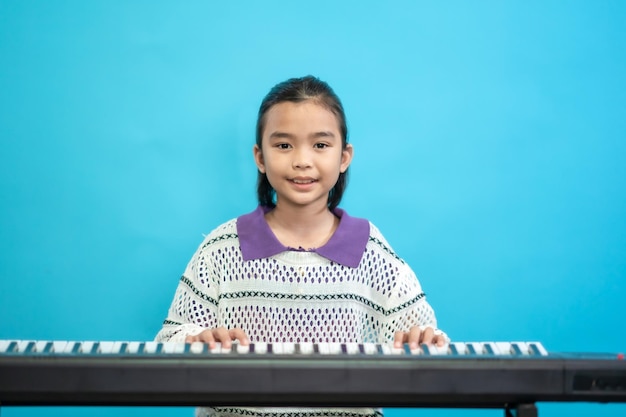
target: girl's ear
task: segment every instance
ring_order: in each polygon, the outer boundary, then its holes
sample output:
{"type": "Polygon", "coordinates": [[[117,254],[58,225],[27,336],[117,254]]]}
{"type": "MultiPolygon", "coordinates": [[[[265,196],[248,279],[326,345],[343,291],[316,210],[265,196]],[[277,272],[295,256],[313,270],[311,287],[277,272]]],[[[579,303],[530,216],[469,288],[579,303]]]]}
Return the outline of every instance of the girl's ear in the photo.
{"type": "Polygon", "coordinates": [[[259,171],[264,174],[265,174],[265,167],[264,160],[261,148],[257,145],[255,144],[253,148],[253,151],[254,159],[259,171]]]}
{"type": "Polygon", "coordinates": [[[345,148],[342,152],[340,171],[341,173],[345,173],[349,166],[352,160],[353,156],[353,147],[351,144],[347,144],[345,148]]]}

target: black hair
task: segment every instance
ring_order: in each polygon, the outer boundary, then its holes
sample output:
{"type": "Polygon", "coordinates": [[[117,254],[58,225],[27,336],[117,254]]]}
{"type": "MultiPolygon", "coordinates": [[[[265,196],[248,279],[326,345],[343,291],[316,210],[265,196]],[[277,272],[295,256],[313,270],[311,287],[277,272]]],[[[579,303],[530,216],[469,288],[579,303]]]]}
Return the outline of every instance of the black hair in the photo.
{"type": "MultiPolygon", "coordinates": [[[[342,142],[342,149],[346,149],[348,133],[344,109],[340,100],[328,84],[311,75],[299,78],[291,78],[274,86],[264,98],[259,109],[256,128],[256,145],[262,151],[262,138],[266,120],[266,115],[271,107],[282,102],[291,102],[298,103],[308,100],[312,100],[325,107],[335,115],[338,121],[342,142]]],[[[275,207],[275,191],[269,182],[266,174],[258,171],[257,194],[259,204],[263,206],[275,207]]],[[[335,185],[329,192],[328,206],[331,211],[339,205],[347,185],[347,170],[340,174],[335,185]]]]}

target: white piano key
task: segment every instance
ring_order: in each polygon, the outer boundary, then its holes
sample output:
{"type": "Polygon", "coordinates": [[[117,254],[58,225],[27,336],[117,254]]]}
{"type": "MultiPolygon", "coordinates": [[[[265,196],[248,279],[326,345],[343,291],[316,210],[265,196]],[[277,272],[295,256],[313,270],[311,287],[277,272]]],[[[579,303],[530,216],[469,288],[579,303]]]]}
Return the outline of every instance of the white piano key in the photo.
{"type": "Polygon", "coordinates": [[[409,344],[405,344],[406,348],[405,349],[405,353],[412,355],[418,356],[420,355],[429,354],[428,350],[428,346],[423,346],[418,344],[417,346],[412,348],[409,344]]]}
{"type": "Polygon", "coordinates": [[[79,342],[73,341],[68,341],[63,348],[63,351],[59,353],[70,354],[74,353],[75,347],[77,350],[80,346],[79,342]]]}
{"type": "Polygon", "coordinates": [[[449,345],[447,344],[442,345],[444,346],[432,345],[428,345],[427,347],[428,351],[428,355],[433,356],[442,356],[450,354],[449,349],[449,345]]]}
{"type": "Polygon", "coordinates": [[[295,343],[291,342],[286,342],[282,344],[284,354],[294,354],[295,352],[295,343]]]}
{"type": "Polygon", "coordinates": [[[17,353],[24,353],[29,345],[32,341],[28,340],[19,340],[17,343],[17,345],[15,351],[17,353]]]}
{"type": "Polygon", "coordinates": [[[63,353],[68,343],[67,341],[66,341],[57,340],[52,342],[52,347],[50,351],[50,353],[63,353]]]}
{"type": "Polygon", "coordinates": [[[317,344],[318,349],[318,353],[321,354],[326,355],[330,354],[330,350],[329,343],[323,342],[317,344]]]}
{"type": "Polygon", "coordinates": [[[193,354],[201,354],[205,352],[206,344],[202,342],[196,341],[197,342],[192,342],[189,346],[189,352],[193,354]]]}
{"type": "Polygon", "coordinates": [[[346,348],[346,353],[352,355],[361,353],[360,352],[359,345],[358,343],[354,343],[350,342],[345,344],[346,348]]]}
{"type": "Polygon", "coordinates": [[[100,353],[99,350],[99,342],[89,341],[82,341],[84,342],[79,342],[78,347],[78,352],[76,352],[76,345],[73,352],[74,353],[80,353],[85,354],[96,353],[100,353]],[[93,352],[95,346],[96,350],[97,348],[96,352],[93,352]]]}
{"type": "Polygon", "coordinates": [[[126,348],[126,352],[132,354],[138,354],[141,344],[141,342],[135,341],[130,341],[132,342],[128,342],[128,344],[126,348]]]}
{"type": "Polygon", "coordinates": [[[154,354],[158,351],[160,344],[159,342],[149,341],[150,342],[145,342],[144,347],[144,353],[149,354],[154,354]]]}
{"type": "Polygon", "coordinates": [[[47,346],[52,344],[50,343],[52,342],[39,340],[40,341],[35,341],[33,352],[40,353],[44,352],[47,346]]]}
{"type": "Polygon", "coordinates": [[[498,350],[499,354],[499,355],[506,356],[513,355],[513,356],[522,354],[521,353],[516,353],[513,348],[513,344],[510,342],[494,342],[498,350]]]}
{"type": "Polygon", "coordinates": [[[314,353],[314,344],[310,342],[301,342],[299,345],[299,349],[301,354],[309,355],[314,353]]]}
{"type": "Polygon", "coordinates": [[[97,353],[102,354],[110,354],[115,353],[114,350],[115,342],[111,341],[103,341],[98,343],[97,353]]]}
{"type": "Polygon", "coordinates": [[[328,348],[329,354],[336,355],[342,354],[342,344],[340,343],[330,342],[332,343],[328,343],[328,348]]]}
{"type": "Polygon", "coordinates": [[[0,340],[0,353],[7,353],[7,351],[9,346],[12,341],[10,340],[0,340]]]}
{"type": "Polygon", "coordinates": [[[163,342],[162,345],[162,353],[169,354],[178,354],[183,353],[185,348],[185,344],[181,342],[163,342]]]}
{"type": "Polygon", "coordinates": [[[279,343],[272,343],[271,346],[271,350],[273,354],[282,354],[283,352],[283,345],[279,343]]]}
{"type": "Polygon", "coordinates": [[[378,354],[378,349],[377,344],[368,342],[369,343],[363,343],[363,349],[365,354],[370,355],[378,354]]]}
{"type": "Polygon", "coordinates": [[[236,352],[239,354],[248,354],[250,350],[250,345],[243,345],[239,343],[237,343],[236,346],[236,352]]]}
{"type": "Polygon", "coordinates": [[[266,354],[267,352],[267,343],[265,342],[256,342],[254,345],[254,353],[261,354],[266,354]]]}

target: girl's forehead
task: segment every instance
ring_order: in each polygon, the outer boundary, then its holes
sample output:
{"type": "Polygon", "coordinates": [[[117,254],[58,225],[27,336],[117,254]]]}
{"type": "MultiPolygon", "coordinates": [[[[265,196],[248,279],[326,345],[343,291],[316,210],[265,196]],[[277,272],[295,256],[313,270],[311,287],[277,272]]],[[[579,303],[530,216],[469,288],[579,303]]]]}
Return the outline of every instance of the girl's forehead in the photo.
{"type": "Polygon", "coordinates": [[[269,125],[278,124],[292,123],[303,124],[314,124],[316,123],[331,124],[339,129],[339,121],[336,115],[330,109],[322,103],[312,100],[308,100],[300,102],[292,102],[288,101],[277,103],[270,108],[265,115],[266,129],[269,125]]]}

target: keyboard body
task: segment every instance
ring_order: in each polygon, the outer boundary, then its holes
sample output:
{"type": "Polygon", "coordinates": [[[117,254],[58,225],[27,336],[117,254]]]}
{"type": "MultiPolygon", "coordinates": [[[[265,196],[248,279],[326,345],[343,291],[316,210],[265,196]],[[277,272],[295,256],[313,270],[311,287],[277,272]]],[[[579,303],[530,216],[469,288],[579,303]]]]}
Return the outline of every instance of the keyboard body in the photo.
{"type": "Polygon", "coordinates": [[[440,349],[429,347],[411,350],[406,346],[400,349],[374,344],[255,344],[245,347],[235,344],[229,349],[208,349],[207,345],[145,342],[83,342],[0,340],[0,405],[166,405],[189,406],[309,406],[331,407],[348,406],[395,407],[499,408],[542,401],[559,402],[626,402],[626,361],[619,354],[550,354],[538,342],[476,342],[452,343],[440,349]]]}

